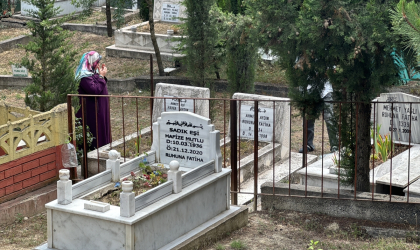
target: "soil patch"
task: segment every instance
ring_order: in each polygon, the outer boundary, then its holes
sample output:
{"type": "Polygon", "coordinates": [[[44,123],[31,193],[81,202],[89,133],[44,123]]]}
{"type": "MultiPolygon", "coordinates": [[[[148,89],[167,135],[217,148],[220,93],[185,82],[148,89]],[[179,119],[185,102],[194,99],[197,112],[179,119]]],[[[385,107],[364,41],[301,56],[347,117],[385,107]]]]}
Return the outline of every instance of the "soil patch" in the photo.
{"type": "Polygon", "coordinates": [[[22,35],[29,35],[30,33],[29,29],[25,28],[9,28],[1,26],[0,27],[0,42],[22,35]]]}

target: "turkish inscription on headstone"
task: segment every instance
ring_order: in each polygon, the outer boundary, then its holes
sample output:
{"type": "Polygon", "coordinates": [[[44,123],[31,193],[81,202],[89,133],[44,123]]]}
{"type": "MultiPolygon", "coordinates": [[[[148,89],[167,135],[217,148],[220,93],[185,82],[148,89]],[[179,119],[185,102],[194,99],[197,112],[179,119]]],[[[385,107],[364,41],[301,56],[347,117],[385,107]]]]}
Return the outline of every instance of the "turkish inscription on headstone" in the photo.
{"type": "Polygon", "coordinates": [[[171,97],[174,99],[165,99],[163,103],[162,104],[162,110],[167,111],[165,112],[172,111],[183,111],[194,112],[194,100],[192,99],[179,99],[176,96],[164,95],[164,97],[171,97]]]}
{"type": "MultiPolygon", "coordinates": [[[[271,108],[263,107],[258,109],[258,140],[268,142],[272,141],[273,133],[273,109],[271,108]]],[[[241,117],[240,122],[240,129],[238,129],[238,136],[242,138],[250,139],[254,139],[254,117],[255,111],[254,106],[246,105],[241,105],[240,113],[241,117]]]]}
{"type": "Polygon", "coordinates": [[[180,111],[181,112],[163,112],[161,118],[159,118],[157,122],[153,124],[153,129],[154,133],[157,132],[158,138],[154,138],[152,149],[156,151],[159,156],[159,161],[166,164],[173,160],[179,161],[182,167],[196,167],[215,158],[217,150],[220,152],[220,132],[214,129],[214,125],[210,124],[210,119],[193,113],[180,111]]]}
{"type": "Polygon", "coordinates": [[[377,126],[380,126],[380,135],[388,135],[393,131],[392,137],[394,141],[409,142],[409,136],[411,130],[411,138],[411,143],[420,143],[420,116],[419,114],[420,104],[412,104],[410,111],[410,103],[397,103],[400,102],[420,102],[420,98],[415,96],[403,93],[383,93],[375,101],[382,102],[388,102],[386,103],[377,103],[377,126]],[[410,120],[411,122],[411,129],[410,131],[410,120]]]}
{"type": "Polygon", "coordinates": [[[179,14],[180,6],[176,4],[170,3],[164,3],[162,4],[161,19],[162,21],[171,22],[179,22],[179,14]]]}
{"type": "Polygon", "coordinates": [[[27,68],[26,68],[22,66],[19,67],[19,66],[12,65],[12,73],[14,77],[28,77],[28,72],[27,68]]]}

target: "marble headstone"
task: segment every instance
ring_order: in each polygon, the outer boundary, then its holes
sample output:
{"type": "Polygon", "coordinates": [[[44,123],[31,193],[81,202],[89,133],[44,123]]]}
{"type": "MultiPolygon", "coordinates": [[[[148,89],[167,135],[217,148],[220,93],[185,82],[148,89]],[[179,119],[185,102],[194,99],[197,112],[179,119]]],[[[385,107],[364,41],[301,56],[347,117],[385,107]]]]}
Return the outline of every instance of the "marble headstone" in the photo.
{"type": "Polygon", "coordinates": [[[210,90],[206,88],[195,87],[179,85],[163,83],[156,84],[155,97],[175,97],[172,99],[155,99],[153,109],[153,117],[152,115],[153,123],[157,121],[158,117],[160,117],[162,112],[179,111],[179,107],[183,112],[184,111],[192,112],[205,117],[209,117],[209,101],[207,100],[179,99],[179,97],[192,98],[210,98],[210,90]]]}
{"type": "Polygon", "coordinates": [[[182,4],[183,0],[155,0],[154,3],[154,8],[153,17],[155,20],[159,20],[165,22],[179,22],[180,17],[181,18],[186,18],[186,7],[182,4]]]}
{"type": "Polygon", "coordinates": [[[167,164],[174,160],[178,161],[181,167],[194,168],[215,159],[215,168],[221,167],[220,132],[215,129],[208,118],[188,112],[181,111],[179,112],[163,112],[161,117],[153,125],[153,139],[152,150],[156,151],[157,162],[167,164]]]}
{"type": "MultiPolygon", "coordinates": [[[[274,137],[274,142],[283,144],[281,145],[289,147],[290,117],[290,105],[289,98],[284,98],[250,94],[239,93],[235,93],[232,98],[237,99],[260,100],[259,104],[259,115],[258,119],[259,125],[259,141],[272,142],[274,137]],[[274,105],[273,101],[276,101],[274,105]]],[[[254,101],[242,101],[237,104],[238,112],[238,137],[249,139],[254,139],[254,101]]]]}
{"type": "Polygon", "coordinates": [[[380,103],[376,104],[376,122],[377,126],[381,126],[379,133],[384,136],[390,135],[392,129],[393,131],[392,137],[393,141],[409,142],[410,122],[411,120],[411,143],[420,143],[420,118],[419,114],[420,104],[412,104],[410,111],[410,103],[396,103],[399,102],[420,102],[420,98],[412,95],[396,92],[398,93],[383,93],[373,102],[387,102],[385,103],[380,103]]]}

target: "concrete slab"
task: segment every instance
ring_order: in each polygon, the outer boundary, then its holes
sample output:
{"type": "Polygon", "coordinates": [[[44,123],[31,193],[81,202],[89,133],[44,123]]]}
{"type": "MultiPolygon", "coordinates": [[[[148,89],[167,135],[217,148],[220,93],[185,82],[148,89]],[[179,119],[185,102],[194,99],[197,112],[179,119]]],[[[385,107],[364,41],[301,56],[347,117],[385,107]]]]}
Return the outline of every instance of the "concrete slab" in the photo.
{"type": "MultiPolygon", "coordinates": [[[[114,45],[112,45],[106,48],[106,55],[112,57],[127,58],[131,58],[145,60],[149,60],[150,58],[150,54],[151,54],[156,58],[155,56],[155,52],[150,50],[140,50],[129,48],[123,48],[117,47],[114,45]]],[[[180,58],[184,56],[183,55],[174,53],[161,52],[161,57],[163,61],[167,61],[171,62],[175,60],[176,58],[180,58]]]]}
{"type": "MultiPolygon", "coordinates": [[[[293,173],[302,168],[302,154],[293,152],[291,154],[290,166],[289,163],[289,159],[286,159],[280,162],[277,162],[274,167],[274,182],[277,182],[285,178],[290,175],[293,175],[293,173]]],[[[268,168],[263,172],[259,173],[258,184],[258,193],[261,193],[261,184],[268,182],[269,183],[273,183],[273,167],[268,168]]],[[[253,178],[241,183],[240,190],[242,192],[254,192],[254,180],[253,178]]],[[[253,194],[238,194],[238,204],[244,205],[250,202],[253,198],[253,194]]],[[[308,162],[309,164],[315,161],[317,157],[314,155],[308,155],[308,162]]]]}

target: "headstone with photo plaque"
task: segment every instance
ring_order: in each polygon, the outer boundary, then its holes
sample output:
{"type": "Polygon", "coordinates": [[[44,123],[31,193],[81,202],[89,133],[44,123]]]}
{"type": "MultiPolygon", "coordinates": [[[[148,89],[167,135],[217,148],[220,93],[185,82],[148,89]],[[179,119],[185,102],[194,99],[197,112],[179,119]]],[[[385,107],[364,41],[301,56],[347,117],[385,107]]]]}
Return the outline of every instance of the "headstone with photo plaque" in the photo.
{"type": "Polygon", "coordinates": [[[210,90],[206,88],[195,87],[163,83],[156,84],[155,97],[167,97],[168,99],[154,99],[153,113],[152,118],[155,123],[160,116],[162,112],[179,111],[186,111],[198,114],[205,117],[209,117],[209,100],[204,100],[182,99],[185,98],[210,98],[210,90]]]}
{"type": "Polygon", "coordinates": [[[209,118],[204,117],[190,112],[181,111],[179,112],[163,112],[161,117],[153,125],[153,139],[152,150],[156,151],[156,162],[168,164],[173,160],[177,160],[181,167],[190,168],[194,168],[215,159],[215,168],[221,169],[220,132],[214,128],[209,118]]]}
{"type": "Polygon", "coordinates": [[[419,97],[399,92],[395,93],[381,93],[379,97],[372,102],[386,102],[384,103],[376,103],[376,126],[380,126],[380,130],[379,132],[382,136],[389,135],[393,131],[392,137],[393,141],[397,141],[409,143],[410,125],[411,120],[411,143],[420,143],[420,117],[419,113],[420,105],[420,99],[419,97]],[[417,103],[412,103],[411,110],[410,109],[410,102],[419,102],[417,103]],[[398,103],[400,102],[407,102],[405,103],[398,103]]]}

